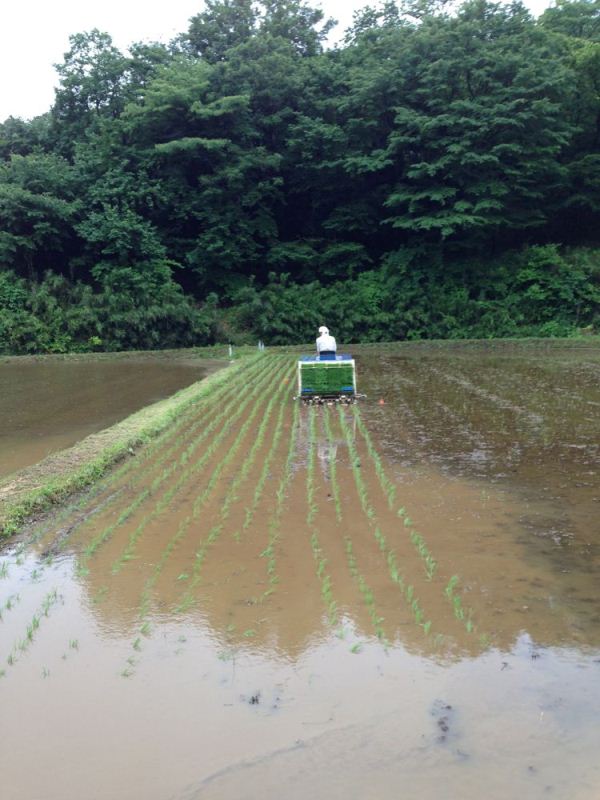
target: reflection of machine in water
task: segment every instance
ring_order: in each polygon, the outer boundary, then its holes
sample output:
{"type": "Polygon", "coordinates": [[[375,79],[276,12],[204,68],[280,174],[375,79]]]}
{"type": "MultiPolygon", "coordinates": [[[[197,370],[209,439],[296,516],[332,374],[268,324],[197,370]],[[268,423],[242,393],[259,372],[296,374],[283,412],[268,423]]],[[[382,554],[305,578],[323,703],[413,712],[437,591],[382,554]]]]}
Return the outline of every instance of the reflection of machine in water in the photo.
{"type": "MultiPolygon", "coordinates": [[[[337,462],[341,459],[346,458],[347,446],[345,438],[340,428],[334,421],[337,416],[337,401],[333,398],[317,398],[313,403],[321,407],[316,413],[316,420],[313,443],[320,467],[325,481],[330,481],[331,462],[337,462]],[[326,422],[327,414],[331,414],[329,426],[326,422]],[[329,406],[332,410],[326,410],[323,406],[329,406]]],[[[305,464],[309,447],[310,433],[308,410],[300,414],[298,426],[298,434],[297,449],[301,456],[301,463],[305,464]]],[[[349,410],[343,412],[348,426],[355,438],[357,427],[356,418],[349,410]]],[[[304,402],[303,405],[312,405],[312,402],[304,402]]]]}
{"type": "Polygon", "coordinates": [[[345,354],[338,355],[332,354],[316,356],[303,356],[298,362],[298,397],[305,403],[309,404],[329,402],[353,403],[357,397],[356,371],[355,362],[351,355],[345,354]]]}
{"type": "Polygon", "coordinates": [[[338,447],[338,444],[343,441],[342,439],[335,441],[324,441],[320,439],[317,445],[317,454],[324,476],[328,481],[331,462],[336,460],[338,447]]]}

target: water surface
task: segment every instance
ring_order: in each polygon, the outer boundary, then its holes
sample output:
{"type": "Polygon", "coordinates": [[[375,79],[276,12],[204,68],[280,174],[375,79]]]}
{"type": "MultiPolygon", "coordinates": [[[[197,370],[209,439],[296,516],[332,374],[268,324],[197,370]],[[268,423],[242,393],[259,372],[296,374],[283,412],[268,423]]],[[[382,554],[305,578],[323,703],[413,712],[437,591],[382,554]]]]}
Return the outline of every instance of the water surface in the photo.
{"type": "Polygon", "coordinates": [[[93,360],[51,360],[15,359],[0,363],[0,478],[39,461],[51,453],[70,446],[86,436],[109,426],[147,405],[164,398],[202,378],[216,366],[209,363],[188,361],[181,363],[148,356],[137,359],[93,360]]]}
{"type": "Polygon", "coordinates": [[[397,799],[399,791],[430,800],[441,797],[594,800],[600,795],[600,670],[598,421],[600,353],[596,350],[489,351],[404,348],[358,352],[360,389],[369,396],[355,409],[294,409],[292,360],[268,357],[190,412],[162,440],[54,518],[37,525],[0,557],[0,733],[7,744],[0,753],[3,785],[13,800],[95,797],[116,800],[225,800],[315,797],[397,799]]]}

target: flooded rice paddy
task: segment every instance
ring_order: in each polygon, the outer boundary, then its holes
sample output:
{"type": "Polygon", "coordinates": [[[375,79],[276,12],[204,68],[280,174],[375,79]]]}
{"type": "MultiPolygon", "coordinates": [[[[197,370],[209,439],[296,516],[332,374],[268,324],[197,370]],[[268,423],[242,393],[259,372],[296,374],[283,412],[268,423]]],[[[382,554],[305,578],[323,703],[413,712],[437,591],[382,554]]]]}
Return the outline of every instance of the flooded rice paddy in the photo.
{"type": "Polygon", "coordinates": [[[234,800],[266,798],[394,798],[410,792],[421,798],[554,798],[594,800],[600,796],[600,687],[599,350],[501,351],[401,348],[358,353],[359,387],[369,396],[356,407],[300,407],[294,401],[294,358],[262,355],[202,400],[150,446],[50,519],[40,521],[0,555],[0,759],[3,792],[13,800],[108,798],[112,800],[234,800]]]}
{"type": "Polygon", "coordinates": [[[164,398],[200,379],[223,362],[188,361],[146,357],[114,361],[9,359],[0,365],[0,478],[38,462],[49,454],[70,446],[89,434],[102,430],[147,405],[164,398]]]}

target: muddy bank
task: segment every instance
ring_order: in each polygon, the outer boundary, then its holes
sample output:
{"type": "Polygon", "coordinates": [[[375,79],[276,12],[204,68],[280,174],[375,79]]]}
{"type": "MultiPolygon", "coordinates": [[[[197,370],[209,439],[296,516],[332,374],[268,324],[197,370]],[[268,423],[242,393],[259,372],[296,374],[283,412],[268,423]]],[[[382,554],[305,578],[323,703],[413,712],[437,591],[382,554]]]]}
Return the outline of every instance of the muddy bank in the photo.
{"type": "MultiPolygon", "coordinates": [[[[214,373],[169,397],[144,408],[111,427],[88,436],[70,448],[54,453],[36,464],[0,480],[0,535],[9,536],[30,515],[62,499],[71,493],[92,483],[114,463],[133,454],[138,446],[159,434],[184,410],[214,387],[219,385],[238,370],[243,361],[230,366],[224,361],[195,360],[196,365],[202,364],[205,372],[214,373]]],[[[133,358],[132,354],[127,354],[128,362],[133,358]]]]}

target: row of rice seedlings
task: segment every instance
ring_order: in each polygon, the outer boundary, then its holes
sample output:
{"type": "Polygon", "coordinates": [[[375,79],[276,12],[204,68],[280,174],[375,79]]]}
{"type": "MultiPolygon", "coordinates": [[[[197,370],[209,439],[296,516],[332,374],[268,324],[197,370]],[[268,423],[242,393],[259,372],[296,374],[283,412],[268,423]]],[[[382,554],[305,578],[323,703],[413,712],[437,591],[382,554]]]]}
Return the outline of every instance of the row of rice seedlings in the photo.
{"type": "MultiPolygon", "coordinates": [[[[121,554],[114,562],[112,568],[113,575],[118,573],[124,564],[133,558],[136,546],[148,524],[167,509],[173,498],[190,477],[199,471],[215,453],[229,429],[227,425],[211,441],[208,447],[203,452],[202,456],[189,468],[183,471],[176,482],[159,500],[152,511],[142,519],[133,532],[129,535],[127,543],[121,554]]],[[[227,417],[234,406],[240,406],[236,397],[231,403],[225,406],[214,421],[215,425],[209,424],[184,453],[176,467],[180,467],[190,460],[190,456],[208,436],[223,418],[227,417]]],[[[164,481],[163,475],[154,480],[164,481]]]]}
{"type": "Polygon", "coordinates": [[[20,596],[17,592],[17,594],[10,595],[7,599],[0,604],[0,621],[3,621],[5,613],[11,611],[20,601],[20,596]]]}
{"type": "Polygon", "coordinates": [[[299,427],[300,413],[299,403],[295,403],[287,454],[285,465],[276,493],[276,502],[274,511],[270,516],[268,524],[268,540],[267,547],[261,552],[261,557],[267,559],[267,571],[269,587],[260,598],[262,602],[273,593],[279,580],[276,567],[276,546],[280,537],[281,527],[281,519],[283,512],[286,494],[294,474],[293,466],[295,461],[299,427]]]}
{"type": "MultiPolygon", "coordinates": [[[[287,387],[283,381],[279,388],[268,402],[252,445],[239,470],[231,483],[223,501],[220,519],[209,531],[207,536],[196,553],[189,586],[177,610],[182,611],[187,610],[194,603],[194,591],[201,579],[201,570],[209,548],[213,545],[218,538],[223,528],[232,504],[237,498],[237,491],[248,475],[258,452],[264,443],[265,436],[274,407],[287,387]]],[[[220,463],[220,470],[232,459],[253,421],[253,416],[249,416],[225,459],[220,463]]],[[[282,410],[285,408],[285,401],[280,401],[282,410]]]]}
{"type": "MultiPolygon", "coordinates": [[[[263,359],[261,359],[244,372],[236,375],[230,382],[222,383],[210,394],[201,398],[184,412],[184,416],[179,420],[164,434],[167,446],[154,461],[143,470],[136,469],[136,473],[131,484],[133,486],[140,484],[148,472],[157,468],[170,458],[181,447],[182,443],[194,436],[199,428],[204,428],[213,421],[198,413],[203,409],[207,415],[216,411],[221,418],[223,403],[227,402],[230,408],[229,399],[238,398],[240,389],[250,381],[258,380],[268,368],[263,359]]],[[[138,468],[141,460],[148,460],[148,455],[144,453],[144,459],[138,459],[138,468]]]]}
{"type": "MultiPolygon", "coordinates": [[[[381,458],[377,452],[369,432],[362,419],[358,408],[354,407],[353,409],[358,428],[365,442],[370,457],[374,465],[377,476],[383,491],[386,495],[390,508],[393,508],[396,496],[396,488],[385,472],[381,458]]],[[[407,529],[412,543],[422,559],[427,577],[432,580],[438,565],[431,553],[422,535],[415,530],[411,519],[407,515],[405,507],[401,507],[396,514],[403,519],[404,525],[407,529]]]]}
{"type": "Polygon", "coordinates": [[[388,501],[389,508],[393,509],[396,498],[396,486],[388,477],[383,466],[382,460],[374,445],[373,441],[357,406],[353,407],[354,414],[358,428],[365,442],[369,456],[374,465],[376,474],[382,489],[388,501]]]}
{"type": "MultiPolygon", "coordinates": [[[[131,559],[137,542],[148,524],[165,510],[174,497],[188,481],[191,477],[201,470],[209,459],[213,456],[220,443],[236,420],[240,417],[250,398],[269,377],[268,373],[255,387],[246,400],[239,403],[237,398],[232,399],[203,431],[183,454],[179,462],[184,463],[190,460],[190,456],[224,419],[226,420],[219,433],[211,441],[209,446],[198,460],[182,471],[177,481],[158,501],[151,512],[144,517],[129,538],[128,544],[123,554],[113,565],[113,571],[118,572],[125,562],[131,559]],[[231,413],[234,406],[235,412],[231,413]]],[[[147,497],[155,493],[157,489],[173,472],[181,463],[166,468],[155,480],[151,486],[141,492],[120,514],[116,521],[108,525],[94,537],[85,549],[78,568],[84,573],[88,570],[85,563],[111,537],[115,530],[126,522],[147,497]]]]}
{"type": "MultiPolygon", "coordinates": [[[[428,579],[432,580],[437,568],[437,562],[431,554],[422,535],[414,529],[413,523],[403,506],[397,512],[399,517],[403,518],[404,525],[407,529],[412,543],[422,559],[428,579]]],[[[394,555],[391,551],[388,555],[388,565],[392,578],[401,588],[412,608],[415,619],[429,633],[432,621],[422,622],[423,613],[418,600],[414,595],[414,587],[406,585],[399,572],[394,555]]],[[[474,626],[472,619],[473,613],[472,609],[465,610],[462,606],[461,596],[453,592],[459,581],[458,576],[453,576],[444,592],[452,604],[455,617],[462,622],[469,633],[473,632],[474,626]]],[[[379,528],[375,528],[375,535],[380,545],[380,549],[385,553],[387,545],[384,537],[379,528]]],[[[359,429],[368,443],[370,436],[367,429],[359,424],[359,429]]],[[[354,409],[357,414],[358,410],[354,409]]]]}
{"type": "MultiPolygon", "coordinates": [[[[223,416],[223,402],[227,401],[229,409],[239,394],[240,389],[249,380],[256,380],[266,368],[262,360],[253,364],[253,368],[241,374],[236,375],[232,382],[220,384],[210,395],[201,398],[177,421],[166,431],[161,436],[160,446],[167,445],[154,461],[149,460],[159,448],[151,445],[138,455],[135,461],[126,462],[127,472],[136,467],[135,474],[130,485],[132,487],[144,482],[148,473],[154,471],[171,458],[184,442],[191,440],[191,444],[179,458],[179,463],[186,463],[192,450],[205,438],[204,431],[213,421],[198,412],[203,409],[207,415],[215,411],[220,421],[223,416]],[[192,439],[200,427],[203,431],[201,435],[192,439]],[[148,462],[145,468],[139,469],[143,461],[148,462]]],[[[116,471],[114,478],[120,478],[123,473],[116,471]]]]}
{"type": "Polygon", "coordinates": [[[167,446],[146,469],[139,471],[139,463],[149,459],[149,455],[145,453],[139,458],[132,485],[140,484],[148,470],[156,468],[169,459],[184,442],[194,436],[199,428],[204,428],[207,423],[207,417],[198,413],[202,410],[208,415],[221,409],[224,402],[228,402],[230,398],[239,397],[240,389],[250,381],[258,380],[268,368],[264,358],[260,357],[258,361],[253,360],[252,364],[245,370],[236,374],[233,379],[221,383],[209,394],[202,397],[183,413],[181,419],[175,421],[171,427],[162,434],[164,438],[160,445],[166,442],[167,446]]]}
{"type": "MultiPolygon", "coordinates": [[[[232,387],[222,386],[221,391],[211,398],[207,398],[207,402],[219,409],[217,415],[207,423],[205,416],[199,416],[193,424],[184,430],[178,441],[182,438],[187,438],[194,433],[198,427],[203,427],[202,432],[195,438],[181,455],[178,460],[163,471],[158,485],[162,484],[178,467],[186,464],[190,459],[192,454],[198,447],[212,432],[235,405],[239,392],[239,387],[237,383],[232,387]],[[222,401],[229,394],[233,395],[231,399],[223,408],[222,401]]],[[[153,470],[163,463],[162,458],[149,465],[149,469],[153,470]]],[[[260,371],[264,372],[263,365],[259,363],[260,371]]],[[[243,376],[239,380],[239,384],[243,385],[243,376]]],[[[166,452],[170,455],[172,451],[169,447],[166,452]]],[[[197,405],[194,410],[198,412],[197,405]]],[[[157,488],[155,480],[153,485],[157,488]]],[[[134,483],[140,483],[137,479],[134,483]]],[[[155,489],[149,493],[154,493],[155,489]]]]}
{"type": "MultiPolygon", "coordinates": [[[[269,450],[265,457],[260,475],[254,490],[252,501],[245,509],[245,513],[244,520],[242,524],[242,531],[246,531],[250,525],[259,502],[262,496],[266,482],[270,472],[271,463],[277,450],[283,429],[283,419],[286,407],[286,403],[282,403],[277,418],[274,432],[269,450]]],[[[237,541],[241,540],[241,533],[237,529],[233,534],[233,538],[237,541]]]]}
{"type": "MultiPolygon", "coordinates": [[[[148,619],[153,589],[169,558],[175,548],[183,538],[192,520],[196,518],[199,512],[211,493],[223,468],[235,455],[259,408],[260,399],[258,397],[248,419],[236,438],[225,459],[214,472],[205,489],[196,500],[191,514],[186,517],[179,525],[175,535],[169,540],[151,574],[145,584],[141,594],[139,615],[142,622],[138,636],[134,641],[132,646],[134,650],[139,652],[142,648],[142,638],[151,635],[151,625],[148,619]]],[[[124,677],[130,677],[133,673],[132,668],[136,662],[133,657],[128,660],[128,666],[120,673],[124,677]]],[[[190,599],[184,598],[177,610],[183,610],[191,604],[190,599]]]]}
{"type": "Polygon", "coordinates": [[[399,587],[405,600],[412,612],[415,623],[422,628],[427,635],[431,629],[431,620],[426,620],[424,611],[418,598],[415,594],[414,586],[407,584],[398,569],[395,555],[389,548],[385,537],[376,521],[376,514],[369,501],[367,488],[363,479],[360,467],[360,461],[353,436],[343,411],[340,407],[339,412],[340,423],[346,440],[355,483],[363,511],[373,529],[374,536],[382,553],[386,559],[391,578],[399,587]]]}
{"type": "Polygon", "coordinates": [[[45,618],[49,616],[50,610],[60,599],[57,590],[55,588],[46,594],[39,608],[33,615],[26,627],[26,632],[24,637],[15,643],[5,662],[12,667],[19,659],[30,647],[34,640],[36,633],[40,626],[41,621],[45,618]]]}
{"type": "Polygon", "coordinates": [[[472,633],[475,629],[473,621],[473,610],[470,608],[464,609],[461,597],[455,590],[459,583],[459,575],[453,575],[444,590],[444,593],[452,605],[455,617],[463,624],[468,633],[472,633]]]}
{"type": "Polygon", "coordinates": [[[311,533],[310,541],[313,554],[317,567],[317,576],[321,585],[321,594],[327,608],[329,621],[332,626],[338,625],[339,618],[337,605],[332,590],[331,576],[326,572],[327,561],[323,554],[315,524],[315,519],[318,511],[318,507],[315,500],[315,455],[316,433],[316,407],[310,406],[308,410],[309,422],[309,430],[306,479],[307,513],[306,519],[308,528],[311,533]]]}
{"type": "MultiPolygon", "coordinates": [[[[172,552],[184,537],[190,525],[197,517],[212,492],[223,469],[234,456],[259,409],[263,398],[259,396],[255,402],[243,431],[239,433],[224,459],[215,470],[203,492],[197,497],[192,508],[192,512],[181,521],[175,533],[167,543],[158,561],[146,582],[142,591],[139,615],[142,622],[140,633],[143,637],[149,635],[151,630],[150,622],[147,618],[149,614],[152,591],[172,552]]],[[[255,387],[248,397],[244,405],[259,391],[260,387],[255,387]]],[[[271,378],[273,383],[282,370],[276,373],[272,371],[271,378]]]]}
{"type": "MultiPolygon", "coordinates": [[[[26,547],[39,540],[48,529],[87,504],[92,496],[99,494],[101,490],[108,487],[140,462],[140,456],[128,461],[95,487],[76,503],[71,505],[38,531],[28,541],[24,541],[15,552],[17,564],[22,563],[22,554],[26,547]]],[[[247,368],[239,372],[232,385],[225,382],[206,398],[201,398],[194,406],[194,412],[197,413],[200,407],[218,407],[223,398],[231,394],[235,398],[239,392],[239,388],[249,380],[265,371],[264,357],[259,357],[247,368]]],[[[158,487],[174,470],[177,464],[167,469],[153,483],[151,487],[147,490],[122,513],[114,524],[109,526],[110,530],[104,532],[104,539],[109,538],[115,528],[122,524],[148,496],[154,493],[158,487]]],[[[143,450],[145,459],[149,459],[151,454],[161,446],[172,434],[172,426],[143,450]]],[[[52,563],[53,554],[49,553],[36,567],[32,575],[32,580],[38,580],[45,567],[52,563]]],[[[98,542],[96,547],[91,551],[87,550],[79,563],[80,574],[85,574],[89,571],[85,565],[85,559],[90,557],[102,542],[98,542]]],[[[178,437],[179,442],[196,428],[205,423],[205,417],[197,420],[178,437]]],[[[71,527],[68,535],[61,541],[59,549],[63,549],[85,518],[71,527]]],[[[156,461],[139,473],[138,479],[148,471],[156,468],[158,462],[156,461]]],[[[176,423],[177,427],[190,422],[190,412],[186,416],[176,423]]],[[[185,462],[189,457],[191,446],[179,461],[185,462]]],[[[0,569],[0,578],[3,572],[8,573],[8,562],[3,562],[4,569],[0,569]]],[[[119,496],[121,492],[116,492],[113,496],[108,498],[109,504],[119,496]]],[[[165,458],[171,454],[176,447],[167,449],[165,458]]],[[[197,446],[200,440],[205,438],[204,433],[192,445],[197,446]]],[[[219,420],[225,416],[226,411],[220,409],[219,420]]],[[[233,399],[227,409],[234,405],[233,399]]]]}
{"type": "MultiPolygon", "coordinates": [[[[269,379],[268,373],[260,383],[255,384],[255,389],[251,391],[246,400],[236,405],[236,412],[232,417],[230,414],[231,406],[238,402],[237,399],[223,409],[218,418],[229,417],[227,421],[219,433],[213,438],[200,459],[187,471],[182,474],[176,483],[163,497],[148,516],[144,517],[129,537],[127,544],[121,555],[113,564],[113,574],[117,573],[127,561],[132,559],[137,543],[148,523],[154,519],[165,510],[175,495],[191,476],[200,471],[203,467],[217,451],[226,435],[235,421],[240,418],[249,401],[259,390],[265,381],[269,379]]],[[[210,425],[202,435],[202,439],[206,438],[204,434],[208,435],[215,427],[210,425]]]]}
{"type": "Polygon", "coordinates": [[[342,511],[339,487],[337,476],[337,464],[333,447],[334,443],[329,408],[325,405],[323,418],[325,431],[327,437],[329,448],[329,472],[337,522],[342,522],[342,511]]]}
{"type": "Polygon", "coordinates": [[[364,577],[359,570],[354,552],[351,538],[347,535],[344,540],[345,542],[345,550],[350,574],[357,583],[377,637],[385,643],[386,641],[385,632],[382,625],[385,618],[379,615],[372,590],[368,585],[364,577]]]}
{"type": "MultiPolygon", "coordinates": [[[[196,419],[189,428],[185,428],[192,419],[196,418],[198,409],[206,407],[210,410],[218,408],[224,396],[231,394],[235,395],[246,381],[254,379],[256,372],[263,369],[264,356],[257,356],[251,358],[236,374],[232,380],[224,372],[222,382],[209,394],[196,401],[191,408],[185,409],[180,419],[176,420],[154,439],[143,447],[134,459],[129,459],[98,481],[74,502],[65,505],[63,509],[44,524],[38,525],[27,540],[22,542],[14,553],[18,556],[29,546],[41,540],[51,528],[56,528],[71,516],[89,505],[90,501],[128,475],[131,471],[135,470],[135,484],[139,484],[150,470],[154,469],[168,459],[176,448],[203,423],[203,419],[196,419]],[[169,445],[173,436],[184,427],[172,447],[170,446],[152,463],[152,458],[165,444],[169,445]],[[144,469],[140,469],[140,464],[148,462],[144,469]]],[[[69,532],[69,539],[81,524],[85,523],[85,518],[74,524],[69,532]]],[[[107,499],[107,506],[121,495],[119,491],[107,499]]]]}
{"type": "MultiPolygon", "coordinates": [[[[358,568],[351,537],[345,536],[345,549],[349,571],[352,577],[357,583],[378,638],[385,642],[385,633],[382,625],[384,618],[380,616],[377,610],[373,593],[358,568]]],[[[329,473],[332,495],[334,500],[337,522],[342,523],[342,510],[337,472],[337,465],[333,445],[333,434],[329,409],[326,405],[324,409],[323,421],[329,448],[329,473]]]]}

